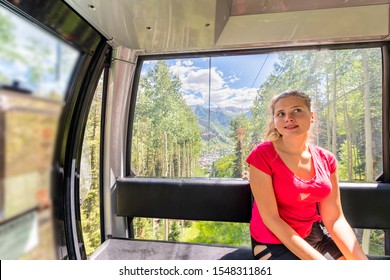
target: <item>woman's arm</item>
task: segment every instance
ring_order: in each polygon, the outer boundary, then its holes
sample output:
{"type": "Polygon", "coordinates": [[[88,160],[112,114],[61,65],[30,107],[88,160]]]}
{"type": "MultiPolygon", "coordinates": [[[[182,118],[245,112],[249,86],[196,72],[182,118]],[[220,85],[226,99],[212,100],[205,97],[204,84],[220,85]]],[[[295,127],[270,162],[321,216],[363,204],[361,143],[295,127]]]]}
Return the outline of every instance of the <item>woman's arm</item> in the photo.
{"type": "Polygon", "coordinates": [[[326,228],[334,241],[346,259],[367,259],[367,257],[364,253],[360,246],[352,229],[347,221],[344,216],[341,205],[339,185],[338,180],[337,171],[330,176],[332,186],[332,190],[329,196],[322,201],[319,205],[320,214],[323,222],[326,228]]]}
{"type": "Polygon", "coordinates": [[[301,259],[305,260],[314,259],[325,259],[325,257],[316,250],[302,238],[298,235],[296,231],[291,228],[285,221],[280,218],[272,182],[271,176],[251,165],[250,168],[250,184],[258,209],[265,224],[278,238],[288,249],[301,259]]]}

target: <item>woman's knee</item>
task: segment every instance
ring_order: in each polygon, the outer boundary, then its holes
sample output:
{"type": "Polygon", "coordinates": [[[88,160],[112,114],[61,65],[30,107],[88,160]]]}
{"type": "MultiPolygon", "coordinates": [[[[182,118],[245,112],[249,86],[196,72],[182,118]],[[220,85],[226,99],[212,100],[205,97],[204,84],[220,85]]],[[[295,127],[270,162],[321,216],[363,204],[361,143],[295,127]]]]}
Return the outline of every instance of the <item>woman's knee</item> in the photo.
{"type": "Polygon", "coordinates": [[[256,245],[253,250],[253,252],[255,259],[260,260],[268,260],[271,256],[271,254],[268,249],[266,245],[256,245]]]}

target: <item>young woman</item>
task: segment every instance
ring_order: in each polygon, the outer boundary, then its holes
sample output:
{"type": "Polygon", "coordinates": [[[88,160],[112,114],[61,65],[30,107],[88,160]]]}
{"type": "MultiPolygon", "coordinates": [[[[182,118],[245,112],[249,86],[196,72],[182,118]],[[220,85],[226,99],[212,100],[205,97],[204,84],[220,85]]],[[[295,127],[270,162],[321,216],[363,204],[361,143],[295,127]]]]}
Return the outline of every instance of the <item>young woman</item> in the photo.
{"type": "Polygon", "coordinates": [[[340,199],[337,170],[337,163],[333,154],[326,150],[308,142],[309,131],[315,115],[311,111],[311,99],[305,94],[298,91],[288,91],[277,96],[272,100],[271,107],[272,119],[266,133],[266,141],[255,147],[246,159],[249,165],[250,183],[255,201],[252,212],[252,219],[250,223],[250,231],[254,256],[258,259],[284,259],[288,260],[331,259],[367,259],[359,244],[353,231],[343,215],[340,199]]]}

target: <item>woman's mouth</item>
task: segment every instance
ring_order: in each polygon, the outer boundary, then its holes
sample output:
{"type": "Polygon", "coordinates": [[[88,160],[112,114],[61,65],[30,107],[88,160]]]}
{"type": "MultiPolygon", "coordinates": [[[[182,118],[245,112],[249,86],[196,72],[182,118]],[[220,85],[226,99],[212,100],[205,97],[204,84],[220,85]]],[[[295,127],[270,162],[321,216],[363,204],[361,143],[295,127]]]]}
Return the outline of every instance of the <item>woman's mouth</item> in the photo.
{"type": "Polygon", "coordinates": [[[289,130],[294,129],[298,127],[298,125],[287,125],[289,126],[285,126],[285,129],[289,130]]]}

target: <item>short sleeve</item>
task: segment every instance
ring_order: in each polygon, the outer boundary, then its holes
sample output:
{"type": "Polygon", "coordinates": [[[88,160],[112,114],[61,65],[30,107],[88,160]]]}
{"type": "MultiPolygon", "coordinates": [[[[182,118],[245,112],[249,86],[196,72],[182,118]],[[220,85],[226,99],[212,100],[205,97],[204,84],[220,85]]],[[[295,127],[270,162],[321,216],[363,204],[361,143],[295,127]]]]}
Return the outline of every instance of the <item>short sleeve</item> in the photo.
{"type": "Polygon", "coordinates": [[[269,149],[269,145],[265,145],[264,143],[255,147],[251,152],[246,159],[246,162],[250,165],[252,165],[258,169],[271,176],[272,174],[272,167],[270,163],[270,158],[271,158],[269,149]]]}
{"type": "Polygon", "coordinates": [[[331,174],[335,172],[337,169],[337,160],[335,156],[331,153],[329,151],[328,156],[328,162],[329,170],[331,174]]]}
{"type": "Polygon", "coordinates": [[[337,160],[333,153],[321,147],[316,146],[317,149],[320,156],[322,160],[326,165],[327,168],[330,173],[331,174],[337,171],[337,160]]]}

